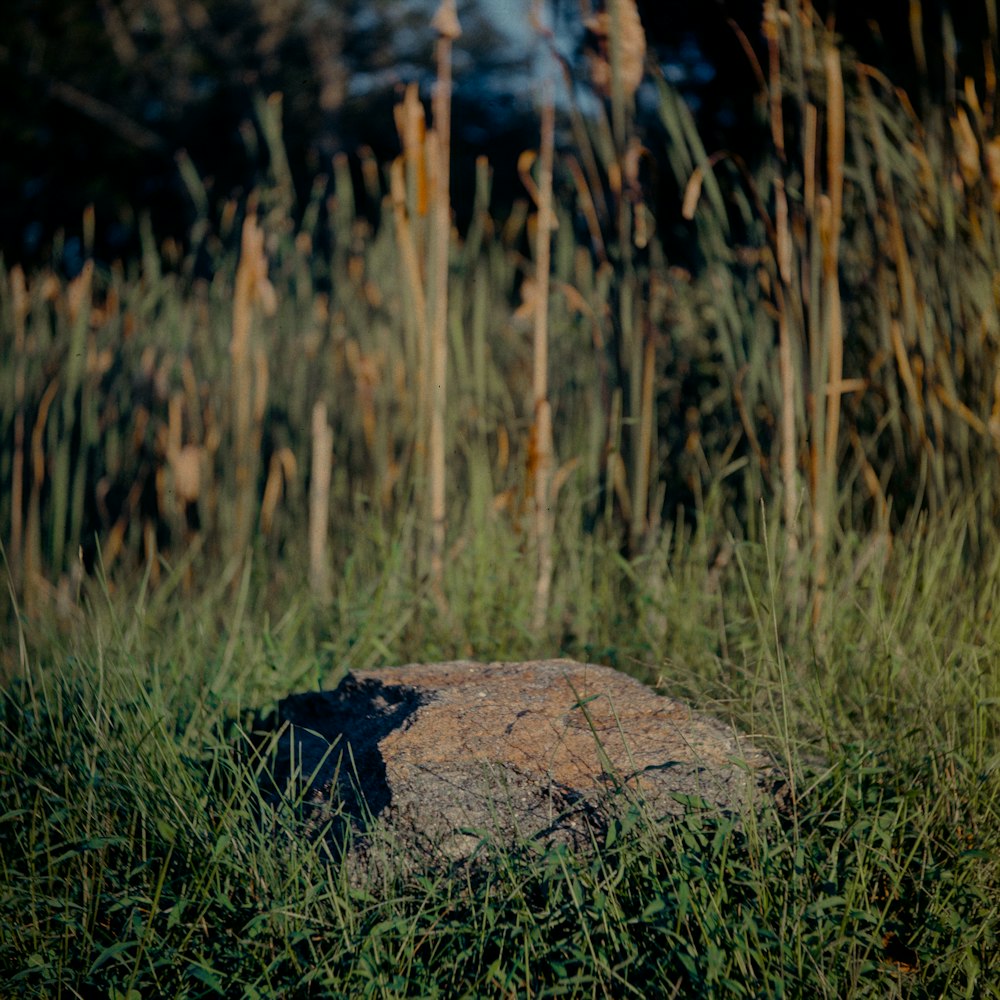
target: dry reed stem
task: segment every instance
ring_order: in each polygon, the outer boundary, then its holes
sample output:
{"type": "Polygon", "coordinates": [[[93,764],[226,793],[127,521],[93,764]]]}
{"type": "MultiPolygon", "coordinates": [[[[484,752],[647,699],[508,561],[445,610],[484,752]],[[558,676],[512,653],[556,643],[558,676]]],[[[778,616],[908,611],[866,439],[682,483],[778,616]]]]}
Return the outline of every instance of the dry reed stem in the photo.
{"type": "Polygon", "coordinates": [[[36,598],[44,578],[41,548],[41,494],[45,479],[46,464],[43,440],[49,413],[60,385],[58,377],[54,377],[42,395],[31,436],[31,461],[33,476],[25,532],[24,569],[23,587],[25,611],[30,617],[37,608],[36,598]]]}
{"type": "Polygon", "coordinates": [[[419,97],[418,84],[409,84],[405,90],[403,100],[394,107],[395,124],[402,143],[404,159],[407,167],[407,178],[409,203],[420,217],[426,216],[428,210],[429,188],[425,155],[426,125],[424,109],[419,97]]]}
{"type": "Polygon", "coordinates": [[[235,279],[232,336],[230,346],[232,369],[231,401],[234,452],[235,510],[235,524],[232,538],[233,554],[243,549],[249,541],[251,458],[249,452],[252,414],[251,409],[252,390],[248,346],[253,318],[253,286],[256,278],[259,234],[254,216],[250,214],[243,225],[241,254],[235,279]]]}
{"type": "Polygon", "coordinates": [[[591,190],[583,170],[576,158],[572,156],[567,156],[561,161],[572,177],[577,194],[577,204],[586,222],[590,239],[600,259],[606,259],[606,251],[597,210],[591,190]]]}
{"type": "Polygon", "coordinates": [[[93,261],[87,260],[79,274],[68,283],[62,305],[69,325],[69,345],[63,370],[61,420],[58,426],[59,438],[55,443],[51,472],[53,501],[50,525],[50,541],[51,567],[57,574],[64,571],[67,539],[79,539],[82,520],[83,492],[86,476],[86,439],[81,455],[71,454],[71,438],[78,421],[78,394],[85,396],[86,335],[89,325],[92,300],[94,268],[93,261]]]}
{"type": "Polygon", "coordinates": [[[315,598],[322,603],[329,601],[332,595],[330,577],[330,561],[328,553],[328,532],[333,456],[333,433],[328,422],[326,404],[321,401],[314,404],[312,415],[312,462],[309,498],[308,544],[309,550],[309,584],[315,598]]]}
{"type": "Polygon", "coordinates": [[[619,85],[625,98],[631,100],[642,81],[645,69],[646,39],[635,0],[610,0],[607,10],[589,16],[583,23],[596,41],[596,49],[588,52],[591,85],[607,98],[614,94],[614,78],[616,71],[620,79],[619,85]]]}
{"type": "Polygon", "coordinates": [[[156,528],[153,519],[146,519],[143,524],[143,536],[144,560],[149,569],[149,576],[150,584],[154,587],[158,585],[160,577],[160,561],[158,557],[158,549],[156,541],[156,528]]]}
{"type": "Polygon", "coordinates": [[[817,136],[819,115],[816,105],[810,101],[806,107],[803,128],[803,147],[805,154],[803,161],[804,178],[803,193],[803,207],[806,218],[815,218],[816,193],[816,174],[817,158],[815,154],[817,147],[817,136]]]}
{"type": "Polygon", "coordinates": [[[763,7],[762,30],[768,47],[769,115],[772,141],[780,159],[785,159],[783,120],[781,104],[782,94],[780,60],[779,25],[780,14],[777,8],[777,0],[765,0],[763,7]]]}
{"type": "Polygon", "coordinates": [[[260,520],[260,531],[266,536],[271,533],[278,504],[283,493],[295,477],[297,466],[295,455],[289,447],[283,447],[272,454],[269,464],[268,473],[261,505],[260,520]]]}
{"type": "Polygon", "coordinates": [[[830,44],[824,54],[827,83],[827,159],[829,212],[823,212],[823,263],[826,337],[829,354],[826,456],[828,476],[835,476],[837,444],[839,431],[842,371],[843,367],[843,333],[839,275],[839,253],[842,222],[845,143],[845,113],[843,83],[839,51],[830,44]]]}
{"type": "MultiPolygon", "coordinates": [[[[927,71],[927,59],[923,39],[923,26],[922,5],[920,0],[909,0],[908,20],[910,31],[910,40],[918,72],[922,79],[926,79],[927,71]]],[[[987,10],[991,7],[992,3],[986,3],[987,10]]]]}
{"type": "Polygon", "coordinates": [[[429,449],[429,512],[431,523],[431,586],[439,605],[445,600],[443,587],[446,516],[445,420],[447,370],[448,264],[451,224],[450,175],[451,56],[452,41],[461,35],[454,0],[443,0],[433,20],[433,25],[440,35],[436,44],[437,79],[433,102],[434,130],[437,140],[433,184],[434,281],[430,363],[431,411],[429,449]]]}
{"type": "Polygon", "coordinates": [[[902,320],[892,316],[887,324],[890,346],[910,404],[910,411],[921,445],[927,441],[924,412],[917,377],[911,365],[904,338],[915,330],[917,313],[915,281],[891,178],[885,139],[869,80],[877,73],[869,67],[859,67],[858,79],[876,162],[875,178],[885,206],[891,256],[896,269],[896,279],[902,310],[902,320]]]}
{"type": "Polygon", "coordinates": [[[402,159],[398,158],[392,162],[390,170],[390,193],[394,216],[396,241],[403,267],[403,278],[413,297],[413,317],[418,329],[418,334],[421,344],[427,341],[427,328],[426,298],[420,264],[412,229],[407,211],[404,165],[402,159]]]}
{"type": "MultiPolygon", "coordinates": [[[[256,479],[260,437],[266,391],[266,356],[258,349],[251,354],[251,341],[255,315],[258,308],[266,315],[273,315],[276,309],[276,295],[267,275],[267,262],[264,252],[264,233],[258,225],[255,213],[250,211],[243,225],[240,256],[235,281],[230,352],[232,368],[231,399],[233,425],[235,501],[230,555],[241,559],[250,542],[256,493],[256,479]]],[[[232,579],[239,580],[238,572],[232,579]]]]}
{"type": "Polygon", "coordinates": [[[905,237],[894,195],[890,192],[887,202],[890,245],[897,273],[897,282],[902,308],[902,320],[893,319],[890,325],[893,350],[899,372],[911,403],[911,411],[921,444],[928,444],[925,420],[925,409],[920,386],[920,375],[914,366],[921,361],[919,354],[914,356],[912,364],[903,338],[916,340],[918,297],[905,237]]]}
{"type": "Polygon", "coordinates": [[[541,146],[539,162],[538,209],[536,240],[535,295],[533,353],[533,391],[534,399],[533,448],[533,489],[535,505],[534,531],[537,557],[537,571],[533,620],[534,630],[541,631],[547,621],[553,566],[552,552],[553,498],[550,493],[553,462],[551,410],[548,398],[548,313],[551,255],[551,235],[553,227],[552,185],[555,117],[551,88],[547,86],[541,110],[541,146]]]}
{"type": "MultiPolygon", "coordinates": [[[[429,197],[429,154],[424,106],[420,102],[416,83],[406,88],[403,101],[395,105],[394,117],[404,154],[393,162],[390,172],[390,192],[395,224],[394,234],[403,274],[402,278],[413,299],[408,310],[407,330],[411,337],[410,354],[416,381],[416,416],[413,437],[413,477],[425,516],[429,519],[429,490],[425,489],[431,418],[431,396],[429,388],[430,332],[427,300],[426,273],[426,227],[419,222],[427,216],[429,197]]],[[[429,562],[430,536],[423,532],[417,540],[416,563],[420,573],[425,572],[429,562]]]]}

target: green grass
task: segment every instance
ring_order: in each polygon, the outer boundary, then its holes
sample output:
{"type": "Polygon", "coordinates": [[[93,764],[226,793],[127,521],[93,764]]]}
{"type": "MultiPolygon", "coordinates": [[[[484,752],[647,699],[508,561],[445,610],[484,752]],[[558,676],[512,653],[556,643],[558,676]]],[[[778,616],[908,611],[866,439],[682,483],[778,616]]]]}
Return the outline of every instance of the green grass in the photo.
{"type": "Polygon", "coordinates": [[[88,588],[76,621],[24,626],[0,708],[0,977],[8,996],[684,996],[920,997],[1000,995],[1000,624],[996,620],[997,555],[975,568],[962,544],[966,510],[932,528],[922,526],[861,572],[846,554],[831,580],[837,596],[830,649],[818,650],[796,604],[777,582],[778,553],[772,544],[739,542],[713,593],[697,541],[678,539],[633,567],[582,534],[555,579],[553,633],[532,638],[518,626],[534,585],[515,546],[501,546],[486,579],[474,547],[454,559],[447,619],[398,566],[392,540],[358,529],[372,549],[343,575],[332,609],[317,609],[302,588],[277,595],[261,569],[249,568],[234,599],[225,587],[188,601],[143,590],[88,588]],[[693,810],[665,833],[625,810],[591,857],[524,846],[464,873],[386,871],[359,885],[313,841],[295,837],[290,814],[259,823],[261,801],[250,765],[238,763],[230,744],[252,713],[291,691],[333,685],[343,668],[458,655],[521,657],[559,650],[616,664],[733,721],[770,745],[791,773],[796,806],[733,822],[693,810]]]}

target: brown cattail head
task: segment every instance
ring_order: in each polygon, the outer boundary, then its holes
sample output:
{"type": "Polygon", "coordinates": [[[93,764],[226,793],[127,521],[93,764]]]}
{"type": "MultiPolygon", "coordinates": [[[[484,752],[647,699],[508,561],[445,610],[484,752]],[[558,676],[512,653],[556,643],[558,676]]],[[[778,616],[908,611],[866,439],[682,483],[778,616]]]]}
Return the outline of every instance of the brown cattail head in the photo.
{"type": "Polygon", "coordinates": [[[587,54],[592,86],[606,97],[611,97],[613,72],[611,35],[613,28],[611,4],[616,3],[618,11],[618,27],[620,34],[620,72],[622,88],[626,98],[632,100],[643,78],[646,47],[646,39],[635,0],[608,0],[604,8],[585,19],[584,26],[588,31],[587,54]]]}

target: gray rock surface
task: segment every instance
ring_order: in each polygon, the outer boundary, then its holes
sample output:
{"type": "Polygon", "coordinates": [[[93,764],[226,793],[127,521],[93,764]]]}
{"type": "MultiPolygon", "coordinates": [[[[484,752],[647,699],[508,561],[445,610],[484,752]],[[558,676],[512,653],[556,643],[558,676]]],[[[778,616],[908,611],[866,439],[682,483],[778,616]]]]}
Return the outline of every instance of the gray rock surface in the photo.
{"type": "Polygon", "coordinates": [[[325,826],[332,843],[352,828],[352,853],[362,860],[376,842],[393,844],[414,863],[464,861],[490,837],[508,845],[528,838],[586,848],[624,796],[643,799],[657,818],[682,814],[688,795],[724,812],[739,812],[762,801],[781,781],[771,758],[725,725],[610,668],[562,660],[485,664],[466,661],[413,665],[349,674],[335,690],[289,696],[260,728],[257,743],[265,757],[265,793],[271,802],[304,802],[307,826],[325,826]]]}

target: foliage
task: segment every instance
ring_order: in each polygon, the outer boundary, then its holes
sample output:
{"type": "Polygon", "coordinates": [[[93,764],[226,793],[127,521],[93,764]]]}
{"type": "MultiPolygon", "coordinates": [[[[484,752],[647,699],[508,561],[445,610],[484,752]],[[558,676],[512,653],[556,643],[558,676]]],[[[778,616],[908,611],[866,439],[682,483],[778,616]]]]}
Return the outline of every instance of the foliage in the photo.
{"type": "MultiPolygon", "coordinates": [[[[467,515],[476,533],[493,517],[520,526],[533,501],[529,324],[539,307],[547,314],[555,494],[570,477],[582,480],[585,522],[637,558],[667,531],[679,506],[711,527],[710,544],[724,549],[727,532],[755,537],[757,503],[780,506],[792,557],[800,549],[807,563],[787,575],[820,623],[828,559],[853,533],[885,532],[971,496],[982,506],[966,542],[975,557],[977,523],[995,515],[997,316],[993,292],[995,151],[987,108],[970,80],[959,103],[917,120],[911,104],[871,68],[854,62],[822,24],[778,11],[772,21],[771,150],[753,173],[736,159],[707,153],[677,92],[659,81],[660,114],[705,265],[692,274],[669,266],[652,220],[643,155],[626,95],[615,93],[589,117],[574,109],[569,121],[576,144],[559,162],[550,298],[536,301],[531,204],[522,203],[502,222],[489,215],[489,168],[480,163],[469,233],[451,241],[448,287],[447,542],[462,546],[467,515]]],[[[414,140],[413,93],[399,107],[405,186],[384,202],[376,162],[362,161],[366,204],[358,206],[346,158],[335,159],[332,195],[320,177],[296,225],[295,189],[282,145],[281,98],[257,101],[256,118],[269,165],[267,183],[252,197],[198,223],[190,255],[147,236],[141,266],[84,269],[71,281],[14,267],[2,274],[4,378],[0,515],[12,527],[8,548],[16,584],[74,586],[102,552],[107,571],[183,560],[222,557],[233,576],[247,539],[270,556],[304,552],[315,459],[314,408],[327,408],[335,455],[328,510],[342,512],[373,505],[393,531],[408,517],[418,551],[441,518],[411,503],[424,492],[429,360],[427,349],[430,226],[426,148],[414,140]]],[[[353,534],[334,516],[327,562],[343,566],[353,534]]],[[[208,212],[209,201],[194,170],[185,169],[192,196],[208,212]]]]}

